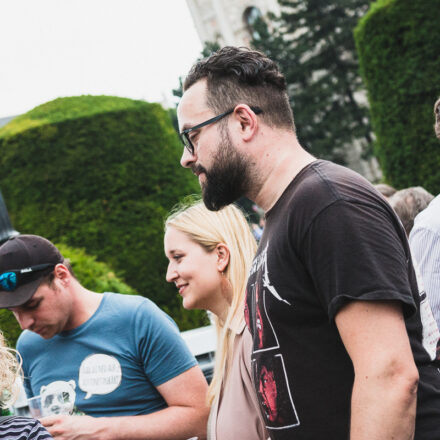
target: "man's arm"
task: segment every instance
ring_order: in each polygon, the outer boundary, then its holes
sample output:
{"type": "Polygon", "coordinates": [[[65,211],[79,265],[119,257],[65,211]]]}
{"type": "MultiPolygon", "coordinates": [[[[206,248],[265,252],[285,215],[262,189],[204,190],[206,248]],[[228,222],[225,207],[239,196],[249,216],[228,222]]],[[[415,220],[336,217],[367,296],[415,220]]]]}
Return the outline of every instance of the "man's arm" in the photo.
{"type": "Polygon", "coordinates": [[[410,440],[414,438],[418,377],[418,371],[415,365],[402,313],[400,303],[393,301],[372,302],[366,301],[353,301],[341,309],[335,317],[336,324],[345,347],[353,363],[355,376],[352,394],[350,440],[357,440],[410,440]]]}
{"type": "Polygon", "coordinates": [[[425,290],[434,316],[440,328],[440,235],[430,229],[417,226],[413,228],[410,234],[409,240],[411,251],[421,275],[423,284],[425,290]]]}
{"type": "Polygon", "coordinates": [[[87,416],[51,416],[40,420],[56,440],[147,440],[151,439],[158,440],[183,440],[192,437],[197,437],[201,440],[206,438],[206,428],[209,409],[206,404],[207,383],[199,367],[195,366],[156,388],[168,404],[167,408],[147,415],[95,418],[87,416]]]}

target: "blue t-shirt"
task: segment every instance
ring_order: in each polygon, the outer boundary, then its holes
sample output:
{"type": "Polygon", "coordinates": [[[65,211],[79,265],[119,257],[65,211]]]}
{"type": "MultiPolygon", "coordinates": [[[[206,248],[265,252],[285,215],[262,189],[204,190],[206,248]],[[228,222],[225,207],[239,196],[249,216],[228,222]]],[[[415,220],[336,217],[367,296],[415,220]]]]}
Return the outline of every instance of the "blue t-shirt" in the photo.
{"type": "Polygon", "coordinates": [[[166,408],[166,404],[156,387],[179,375],[197,364],[182,338],[174,321],[149,300],[143,297],[110,293],[104,293],[99,307],[92,317],[82,325],[72,330],[63,332],[47,340],[30,331],[24,331],[18,340],[17,348],[23,358],[24,383],[28,397],[39,395],[44,389],[48,394],[51,387],[64,388],[68,391],[73,387],[76,394],[75,407],[86,414],[93,416],[117,416],[147,414],[166,408]]]}

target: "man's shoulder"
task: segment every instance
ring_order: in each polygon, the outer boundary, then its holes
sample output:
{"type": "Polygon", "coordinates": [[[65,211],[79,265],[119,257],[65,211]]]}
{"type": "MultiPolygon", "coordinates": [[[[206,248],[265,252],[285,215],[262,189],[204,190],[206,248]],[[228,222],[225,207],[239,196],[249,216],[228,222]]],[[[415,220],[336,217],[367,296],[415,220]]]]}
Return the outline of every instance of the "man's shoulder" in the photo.
{"type": "Polygon", "coordinates": [[[159,321],[171,322],[175,326],[174,321],[150,299],[136,295],[130,295],[105,292],[105,310],[102,316],[111,314],[119,316],[117,318],[130,322],[134,325],[144,326],[156,323],[159,321]]]}
{"type": "Polygon", "coordinates": [[[338,202],[347,203],[379,205],[387,204],[370,183],[363,177],[354,171],[343,166],[324,160],[317,160],[305,168],[296,176],[280,198],[275,206],[282,210],[286,209],[292,213],[296,220],[303,218],[308,219],[312,219],[328,207],[338,202]]]}
{"type": "Polygon", "coordinates": [[[440,193],[432,200],[428,207],[419,213],[416,217],[414,221],[414,226],[411,235],[414,235],[418,229],[427,229],[435,233],[440,234],[440,193]]]}
{"type": "Polygon", "coordinates": [[[140,304],[148,299],[139,295],[124,294],[112,292],[105,292],[103,294],[106,302],[108,303],[126,305],[130,306],[140,304]]]}
{"type": "Polygon", "coordinates": [[[37,334],[33,332],[28,330],[24,330],[20,335],[18,339],[16,344],[18,352],[22,353],[29,350],[37,350],[40,346],[45,344],[47,341],[37,334]]]}
{"type": "Polygon", "coordinates": [[[137,295],[122,294],[110,292],[105,292],[104,295],[105,307],[119,310],[122,312],[129,312],[138,310],[141,306],[142,309],[149,310],[156,308],[156,304],[147,298],[137,295]]]}

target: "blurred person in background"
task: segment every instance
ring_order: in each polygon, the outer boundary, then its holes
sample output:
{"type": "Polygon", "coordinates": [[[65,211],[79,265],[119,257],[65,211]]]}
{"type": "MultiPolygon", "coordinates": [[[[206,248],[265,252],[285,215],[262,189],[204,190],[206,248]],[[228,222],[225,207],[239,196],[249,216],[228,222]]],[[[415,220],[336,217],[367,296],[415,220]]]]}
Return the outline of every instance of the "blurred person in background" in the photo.
{"type": "MultiPolygon", "coordinates": [[[[409,236],[410,245],[413,256],[417,262],[426,295],[427,295],[435,318],[440,329],[440,195],[437,195],[430,203],[428,207],[424,210],[415,218],[413,227],[409,236]]],[[[440,140],[440,99],[438,99],[434,106],[435,123],[434,128],[436,135],[440,140]]]]}
{"type": "MultiPolygon", "coordinates": [[[[14,351],[6,346],[3,335],[0,331],[0,402],[3,409],[14,403],[19,391],[17,383],[17,379],[20,373],[20,366],[16,358],[14,351]]],[[[0,418],[0,438],[10,440],[42,440],[51,439],[52,437],[38,420],[30,418],[18,416],[4,416],[0,418]]]]}
{"type": "Polygon", "coordinates": [[[183,307],[187,309],[203,309],[213,312],[217,334],[217,345],[214,375],[208,391],[208,400],[211,410],[208,426],[208,439],[213,440],[255,440],[268,438],[263,423],[259,415],[258,404],[251,381],[251,363],[252,339],[244,321],[244,302],[247,278],[256,249],[256,243],[244,216],[239,209],[232,205],[216,212],[209,211],[200,201],[192,205],[182,207],[166,219],[164,244],[165,253],[169,260],[166,281],[175,283],[183,300],[183,307]]]}
{"type": "Polygon", "coordinates": [[[397,190],[389,185],[384,183],[380,183],[373,186],[387,199],[389,199],[397,190]]]}
{"type": "Polygon", "coordinates": [[[433,195],[420,186],[415,187],[411,187],[400,190],[394,193],[388,200],[388,201],[400,219],[408,237],[413,227],[416,216],[427,207],[434,197],[433,195]]]}

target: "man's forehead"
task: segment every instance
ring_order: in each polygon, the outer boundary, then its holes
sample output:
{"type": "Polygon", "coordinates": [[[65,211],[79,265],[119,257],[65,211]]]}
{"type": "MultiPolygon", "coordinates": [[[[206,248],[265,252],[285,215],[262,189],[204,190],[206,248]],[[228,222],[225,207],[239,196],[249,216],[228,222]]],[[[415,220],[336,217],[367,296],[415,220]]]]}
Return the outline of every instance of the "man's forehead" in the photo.
{"type": "Polygon", "coordinates": [[[184,92],[177,109],[177,113],[180,131],[201,121],[200,118],[210,112],[206,102],[206,80],[199,80],[184,92]]]}

